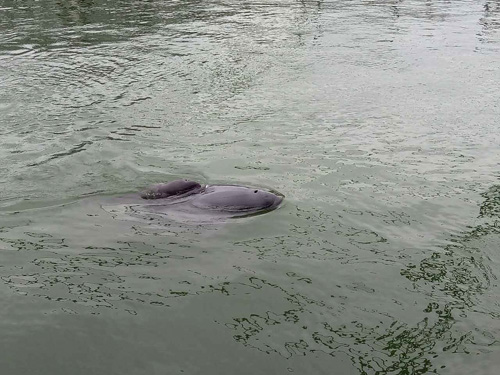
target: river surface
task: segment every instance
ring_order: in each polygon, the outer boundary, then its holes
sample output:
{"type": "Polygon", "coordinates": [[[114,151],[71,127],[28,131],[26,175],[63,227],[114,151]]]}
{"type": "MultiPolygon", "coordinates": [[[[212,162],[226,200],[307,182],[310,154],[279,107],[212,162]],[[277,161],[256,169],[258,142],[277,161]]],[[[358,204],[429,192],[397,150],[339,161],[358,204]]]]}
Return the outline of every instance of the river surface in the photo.
{"type": "Polygon", "coordinates": [[[500,2],[492,0],[370,0],[307,1],[277,0],[148,0],[0,0],[0,372],[5,375],[270,374],[498,374],[500,355],[500,2]],[[266,214],[219,223],[183,223],[167,217],[142,217],[116,201],[153,183],[189,177],[202,183],[230,183],[274,189],[286,197],[282,208],[266,214]]]}

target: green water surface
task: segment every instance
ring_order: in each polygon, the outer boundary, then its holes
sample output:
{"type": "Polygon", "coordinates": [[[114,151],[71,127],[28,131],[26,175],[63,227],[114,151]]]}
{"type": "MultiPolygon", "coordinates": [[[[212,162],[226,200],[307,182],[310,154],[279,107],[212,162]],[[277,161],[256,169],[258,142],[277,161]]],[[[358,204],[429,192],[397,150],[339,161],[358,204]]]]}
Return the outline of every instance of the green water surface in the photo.
{"type": "Polygon", "coordinates": [[[493,0],[348,0],[310,1],[288,0],[0,0],[0,374],[5,375],[306,374],[497,375],[500,367],[500,2],[493,0]],[[274,189],[286,196],[283,207],[264,215],[216,223],[184,223],[165,217],[148,218],[133,214],[127,204],[115,204],[112,199],[138,191],[151,183],[189,177],[202,183],[231,183],[274,189]]]}

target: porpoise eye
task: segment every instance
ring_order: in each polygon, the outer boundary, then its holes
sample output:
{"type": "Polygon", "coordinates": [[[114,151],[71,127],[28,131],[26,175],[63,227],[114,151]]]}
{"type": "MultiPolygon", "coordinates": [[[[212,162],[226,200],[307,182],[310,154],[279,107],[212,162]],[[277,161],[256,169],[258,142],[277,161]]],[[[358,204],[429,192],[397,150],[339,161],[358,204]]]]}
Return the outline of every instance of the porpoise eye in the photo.
{"type": "Polygon", "coordinates": [[[257,193],[258,191],[259,190],[255,190],[254,193],[257,193]]]}

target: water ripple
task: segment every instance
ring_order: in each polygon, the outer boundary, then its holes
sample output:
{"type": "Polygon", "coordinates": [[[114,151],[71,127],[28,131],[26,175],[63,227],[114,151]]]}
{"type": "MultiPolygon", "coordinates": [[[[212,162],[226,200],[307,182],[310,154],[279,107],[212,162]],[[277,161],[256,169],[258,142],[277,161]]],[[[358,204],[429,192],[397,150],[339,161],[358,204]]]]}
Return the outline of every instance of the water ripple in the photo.
{"type": "Polygon", "coordinates": [[[0,364],[6,373],[60,372],[71,366],[66,372],[127,373],[140,366],[146,373],[197,373],[200,367],[220,373],[328,373],[333,367],[346,374],[492,373],[498,352],[500,308],[498,282],[499,213],[498,50],[498,7],[495,1],[268,1],[113,1],[109,0],[27,1],[4,0],[0,10],[0,206],[0,291],[5,307],[1,316],[5,361],[0,364]],[[286,205],[270,214],[234,222],[187,225],[135,211],[127,200],[146,185],[180,178],[266,186],[286,193],[286,205]],[[36,359],[50,357],[48,350],[64,353],[65,361],[54,362],[59,368],[45,370],[36,359]]]}

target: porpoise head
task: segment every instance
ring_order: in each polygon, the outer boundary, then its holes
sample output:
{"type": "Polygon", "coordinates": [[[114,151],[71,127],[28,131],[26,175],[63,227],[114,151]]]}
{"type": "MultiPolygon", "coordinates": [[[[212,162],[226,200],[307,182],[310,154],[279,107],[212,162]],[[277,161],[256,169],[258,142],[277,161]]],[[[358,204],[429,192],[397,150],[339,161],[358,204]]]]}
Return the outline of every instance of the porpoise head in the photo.
{"type": "Polygon", "coordinates": [[[142,199],[155,199],[166,198],[174,196],[184,196],[194,194],[202,190],[202,186],[198,183],[194,181],[184,180],[176,180],[168,183],[164,183],[156,184],[152,186],[141,194],[142,199]]]}
{"type": "Polygon", "coordinates": [[[237,186],[210,186],[205,189],[204,193],[191,202],[193,205],[199,208],[224,211],[229,212],[253,212],[263,210],[270,210],[279,206],[284,198],[264,190],[237,186]]]}

